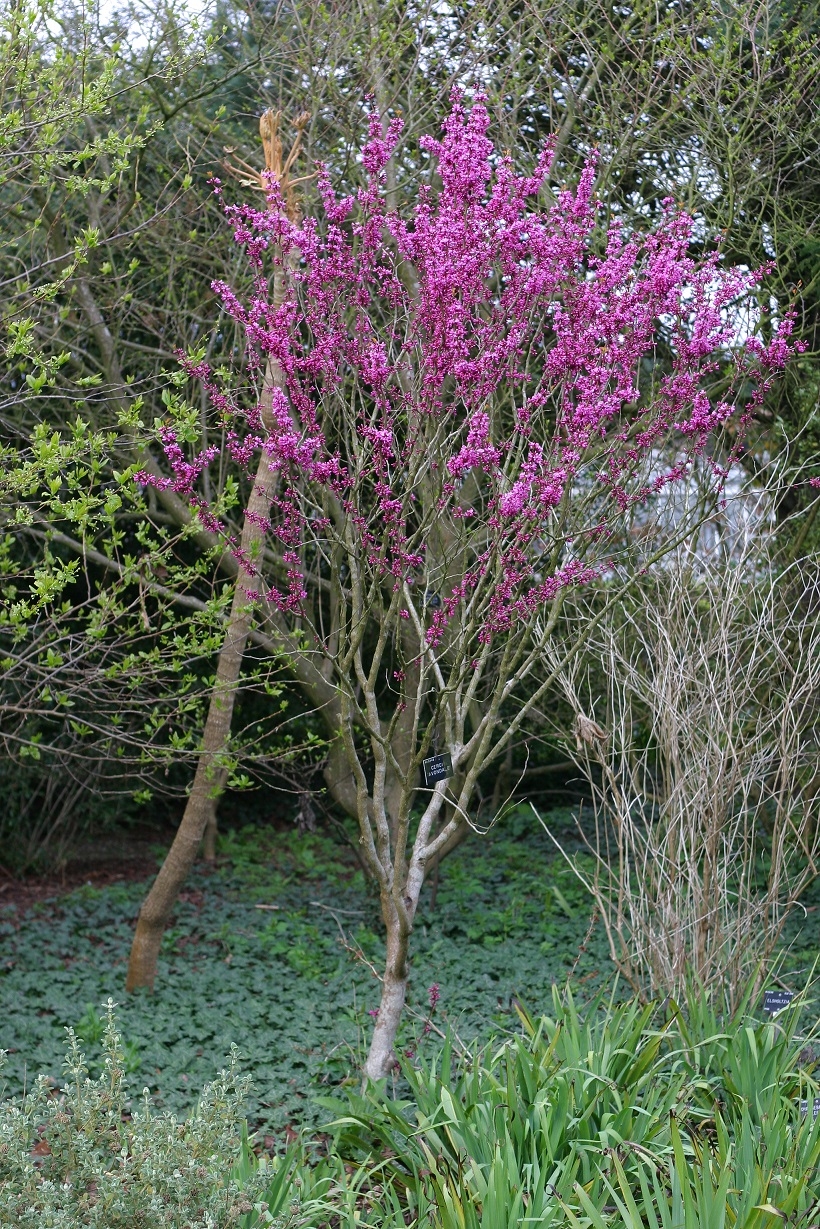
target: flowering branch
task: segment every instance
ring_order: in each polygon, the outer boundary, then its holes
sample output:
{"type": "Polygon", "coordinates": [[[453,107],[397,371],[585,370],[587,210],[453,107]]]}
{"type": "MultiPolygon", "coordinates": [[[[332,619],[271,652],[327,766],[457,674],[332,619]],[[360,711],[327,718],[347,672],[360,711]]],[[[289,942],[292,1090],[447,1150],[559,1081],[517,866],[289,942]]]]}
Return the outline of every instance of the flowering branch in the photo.
{"type": "MultiPolygon", "coordinates": [[[[338,198],[323,167],[317,175],[323,217],[296,218],[275,176],[267,176],[264,207],[226,204],[225,212],[254,275],[251,294],[213,283],[224,310],[245,332],[247,371],[256,382],[270,363],[282,375],[267,404],[244,406],[199,362],[188,373],[203,382],[225,427],[225,455],[248,473],[261,463],[276,477],[275,494],[258,527],[275,549],[240,559],[250,595],[287,644],[295,674],[314,698],[304,664],[323,680],[334,697],[318,704],[339,747],[332,764],[347,784],[339,793],[360,823],[363,856],[380,890],[388,941],[387,965],[367,1073],[380,1077],[389,1068],[407,981],[407,945],[427,864],[465,823],[480,774],[496,757],[544,691],[530,682],[547,640],[557,635],[566,592],[612,574],[623,584],[668,551],[683,523],[671,513],[671,489],[685,484],[698,458],[710,464],[718,493],[747,422],[792,352],[789,315],[769,339],[738,337],[738,305],[753,301],[763,272],[725,269],[718,251],[698,261],[689,254],[694,222],[667,200],[659,226],[643,234],[599,225],[593,156],[574,190],[545,193],[553,149],[547,145],[530,176],[519,176],[488,139],[489,117],[480,96],[469,109],[456,92],[440,139],[424,138],[421,149],[436,160],[439,187],[423,184],[406,218],[388,207],[385,168],[401,138],[401,123],[373,116],[362,158],[368,182],[355,196],[338,198]],[[421,761],[442,743],[452,759],[453,776],[420,793],[421,761]],[[271,271],[289,272],[280,301],[270,295],[271,271]],[[729,461],[718,462],[717,436],[729,440],[729,461]],[[513,701],[517,708],[505,731],[501,715],[513,701]]],[[[213,451],[184,460],[171,430],[160,437],[173,475],[166,480],[213,533],[220,527],[195,486],[213,451]]],[[[565,648],[577,654],[584,635],[565,648]]]]}

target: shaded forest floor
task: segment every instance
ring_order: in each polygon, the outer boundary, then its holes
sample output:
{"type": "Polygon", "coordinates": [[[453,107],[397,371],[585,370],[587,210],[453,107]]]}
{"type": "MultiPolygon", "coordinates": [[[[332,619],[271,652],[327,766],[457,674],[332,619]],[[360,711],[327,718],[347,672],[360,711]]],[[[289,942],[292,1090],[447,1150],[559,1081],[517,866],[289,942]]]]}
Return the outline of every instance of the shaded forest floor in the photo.
{"type": "Polygon", "coordinates": [[[158,853],[173,838],[173,830],[144,829],[128,829],[116,834],[107,834],[79,845],[75,854],[58,872],[15,879],[5,868],[0,868],[0,913],[6,921],[15,916],[20,919],[30,907],[37,903],[62,897],[81,887],[93,886],[98,888],[125,881],[144,881],[155,873],[158,863],[158,853]]]}
{"type": "MultiPolygon", "coordinates": [[[[324,834],[298,834],[294,829],[248,828],[225,834],[215,867],[198,866],[184,892],[163,945],[156,992],[126,998],[123,984],[134,919],[161,850],[152,850],[149,837],[98,849],[84,868],[69,866],[63,879],[8,886],[0,895],[0,1047],[10,1051],[4,1073],[7,1093],[17,1096],[39,1071],[59,1082],[67,1026],[74,1026],[92,1059],[99,1051],[102,1005],[110,995],[117,1004],[132,1092],[148,1087],[159,1105],[181,1112],[221,1065],[231,1043],[237,1044],[257,1086],[249,1117],[273,1148],[302,1128],[314,1129],[327,1117],[313,1097],[355,1083],[379,997],[376,977],[383,955],[377,899],[364,880],[352,848],[324,834]]],[[[565,981],[589,926],[589,900],[546,834],[524,810],[482,838],[472,837],[443,864],[434,909],[428,885],[417,920],[408,1014],[400,1041],[405,1051],[432,1050],[448,1027],[467,1042],[518,1029],[515,998],[536,1014],[548,1008],[551,984],[565,981]],[[442,996],[429,1033],[424,1033],[429,987],[437,982],[442,996]]],[[[612,974],[600,924],[573,971],[573,987],[583,998],[612,974]]],[[[795,975],[809,964],[817,914],[813,911],[795,921],[788,963],[795,975]]],[[[578,847],[571,811],[557,811],[548,818],[569,849],[578,847]]]]}

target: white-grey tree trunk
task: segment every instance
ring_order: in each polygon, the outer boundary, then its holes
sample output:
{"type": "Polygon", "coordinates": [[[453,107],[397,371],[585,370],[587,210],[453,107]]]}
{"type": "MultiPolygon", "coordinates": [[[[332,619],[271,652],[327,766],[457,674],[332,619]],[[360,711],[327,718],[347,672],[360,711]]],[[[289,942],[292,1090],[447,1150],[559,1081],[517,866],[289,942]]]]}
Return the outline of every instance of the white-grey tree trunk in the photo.
{"type": "Polygon", "coordinates": [[[401,934],[401,927],[396,912],[392,910],[392,915],[387,923],[387,954],[380,1002],[370,1047],[364,1069],[366,1079],[377,1081],[388,1076],[397,1064],[395,1045],[399,1026],[405,1005],[409,973],[408,955],[409,943],[409,933],[401,934]]]}

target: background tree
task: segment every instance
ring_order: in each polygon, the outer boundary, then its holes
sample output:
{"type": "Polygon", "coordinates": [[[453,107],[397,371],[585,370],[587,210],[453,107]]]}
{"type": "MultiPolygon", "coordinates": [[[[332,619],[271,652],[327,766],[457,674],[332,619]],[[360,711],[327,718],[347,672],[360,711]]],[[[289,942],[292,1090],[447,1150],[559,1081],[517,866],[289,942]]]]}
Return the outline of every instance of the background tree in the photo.
{"type": "MultiPolygon", "coordinates": [[[[792,459],[799,439],[802,460],[817,456],[818,330],[820,152],[814,67],[820,47],[820,14],[816,2],[655,5],[560,4],[547,10],[527,2],[498,11],[489,46],[501,48],[497,70],[506,123],[536,141],[551,131],[561,131],[560,173],[574,179],[590,147],[601,150],[600,187],[608,209],[628,218],[655,216],[669,193],[700,219],[704,244],[724,234],[727,260],[752,267],[774,258],[770,292],[782,306],[797,303],[796,333],[806,344],[806,350],[757,411],[757,431],[751,434],[743,460],[753,475],[765,464],[765,451],[790,445],[792,459]],[[519,66],[513,74],[507,48],[520,48],[519,66]]],[[[781,517],[799,552],[807,526],[790,514],[805,507],[813,526],[818,506],[814,490],[805,481],[782,492],[781,517]]]]}

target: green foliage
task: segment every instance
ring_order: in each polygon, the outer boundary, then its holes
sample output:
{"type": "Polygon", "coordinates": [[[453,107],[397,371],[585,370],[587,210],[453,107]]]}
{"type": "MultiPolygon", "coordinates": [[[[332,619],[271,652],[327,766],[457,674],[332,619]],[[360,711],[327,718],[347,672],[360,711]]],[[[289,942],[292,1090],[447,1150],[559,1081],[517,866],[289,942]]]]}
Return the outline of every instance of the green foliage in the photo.
{"type": "MultiPolygon", "coordinates": [[[[55,776],[63,783],[91,778],[95,793],[184,793],[195,763],[230,593],[217,541],[202,533],[175,495],[169,513],[137,489],[132,477],[153,462],[145,449],[144,422],[193,411],[172,389],[185,384],[173,351],[192,345],[213,307],[201,294],[215,273],[216,244],[208,221],[196,237],[193,176],[198,177],[197,200],[225,140],[210,141],[213,123],[200,104],[222,81],[213,39],[193,16],[167,7],[139,32],[136,12],[86,15],[58,1],[21,0],[0,12],[0,219],[0,280],[6,288],[0,313],[0,651],[0,748],[12,772],[37,762],[32,798],[55,776]],[[192,97],[201,135],[192,140],[188,102],[192,97]],[[187,113],[168,131],[166,107],[187,113]],[[168,299],[160,306],[155,293],[163,282],[168,299]]],[[[297,713],[282,732],[281,664],[257,653],[242,682],[249,725],[238,729],[221,766],[232,785],[258,783],[245,769],[249,757],[279,770],[308,744],[312,763],[322,754],[313,730],[304,731],[297,713]]],[[[9,811],[2,823],[3,860],[17,872],[59,863],[78,826],[60,807],[44,827],[52,839],[31,840],[24,808],[9,811]]],[[[237,474],[224,474],[213,505],[218,515],[239,502],[237,474]]]]}
{"type": "Polygon", "coordinates": [[[430,1063],[404,1069],[413,1101],[381,1101],[375,1113],[367,1099],[351,1098],[354,1113],[338,1123],[342,1153],[364,1162],[384,1148],[396,1156],[389,1166],[391,1179],[404,1189],[417,1187],[427,1173],[440,1211],[445,1208],[444,1224],[458,1224],[467,1203],[503,1216],[515,1225],[525,1213],[550,1224],[561,1211],[553,1193],[556,1184],[566,1200],[579,1181],[597,1202],[602,1202],[601,1157],[627,1140],[637,1149],[651,1149],[662,1155],[670,1148],[669,1121],[680,1094],[683,1077],[658,1079],[664,1064],[659,1057],[662,1035],[645,1036],[652,1011],[632,1003],[613,1008],[598,1021],[593,1004],[589,1023],[581,1020],[570,995],[564,1005],[554,987],[555,1020],[544,1019],[537,1028],[524,1016],[529,1035],[455,1065],[449,1045],[430,1063]]]}
{"type": "MultiPolygon", "coordinates": [[[[311,1097],[347,1081],[355,1083],[372,1022],[367,1012],[378,1005],[379,987],[365,960],[380,968],[384,957],[378,901],[365,881],[352,849],[321,835],[257,828],[226,833],[215,873],[199,866],[178,904],[162,950],[157,992],[130,996],[119,1009],[119,1022],[137,1078],[160,1106],[182,1113],[234,1041],[245,1055],[257,1088],[249,1106],[250,1122],[280,1139],[286,1127],[318,1127],[325,1115],[311,1097]]],[[[548,1001],[552,981],[564,983],[590,920],[582,891],[536,822],[523,813],[483,838],[468,841],[442,864],[435,910],[426,888],[417,920],[408,1014],[400,1039],[402,1048],[426,1051],[438,1044],[436,1032],[424,1037],[428,987],[439,982],[442,996],[433,1024],[444,1031],[449,1022],[461,1036],[484,1038],[517,1027],[513,996],[538,1013],[548,1001]],[[569,918],[555,896],[556,887],[574,913],[569,918]]],[[[110,996],[120,1000],[133,922],[145,889],[144,883],[81,888],[61,899],[37,905],[23,918],[0,905],[0,1044],[10,1050],[7,1081],[19,1096],[28,1070],[59,1074],[64,1026],[77,1024],[110,996]]],[[[582,991],[607,976],[604,949],[596,934],[576,973],[582,991]]],[[[90,1063],[98,1061],[92,1031],[87,1031],[90,1063]]],[[[554,825],[569,824],[572,816],[553,813],[554,825]]]]}
{"type": "Polygon", "coordinates": [[[775,1021],[759,1023],[740,1013],[726,1021],[713,1017],[702,996],[693,994],[684,1011],[598,998],[581,1014],[570,993],[553,989],[553,1014],[535,1023],[521,1012],[524,1034],[456,1062],[449,1042],[433,1061],[402,1065],[411,1096],[393,1101],[380,1088],[349,1099],[334,1127],[339,1152],[365,1171],[370,1166],[381,1189],[391,1189],[413,1217],[426,1200],[435,1208],[428,1223],[440,1229],[470,1229],[481,1224],[503,1229],[529,1223],[602,1229],[609,1226],[693,1229],[704,1226],[763,1226],[809,1214],[820,1196],[820,1121],[801,1115],[800,1101],[817,1093],[811,1070],[799,1066],[806,1038],[796,1039],[796,1009],[775,1021]]]}
{"type": "MultiPolygon", "coordinates": [[[[264,1177],[260,1171],[244,1173],[242,1183],[231,1165],[239,1159],[243,1102],[249,1089],[249,1079],[239,1076],[236,1050],[232,1054],[229,1067],[204,1089],[196,1107],[183,1124],[167,1113],[155,1113],[146,1094],[140,1106],[132,1105],[125,1083],[125,1057],[115,1025],[113,1003],[109,1000],[102,1037],[103,1069],[97,1078],[91,1079],[76,1035],[69,1029],[64,1086],[58,1094],[44,1075],[19,1102],[7,1101],[0,1105],[0,1222],[22,1229],[80,1229],[165,1229],[227,1229],[253,1210],[264,1177]]],[[[259,1200],[256,1223],[273,1223],[259,1200]]]]}

